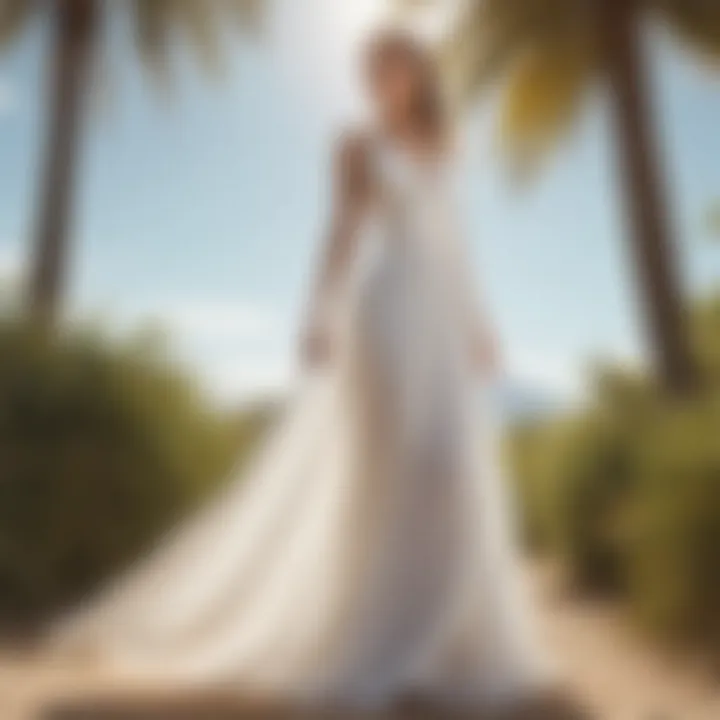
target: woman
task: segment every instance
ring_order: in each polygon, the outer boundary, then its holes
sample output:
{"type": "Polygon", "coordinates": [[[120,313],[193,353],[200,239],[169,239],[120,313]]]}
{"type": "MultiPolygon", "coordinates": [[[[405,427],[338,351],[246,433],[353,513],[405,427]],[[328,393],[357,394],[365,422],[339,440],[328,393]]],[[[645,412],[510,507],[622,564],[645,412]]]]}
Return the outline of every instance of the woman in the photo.
{"type": "Polygon", "coordinates": [[[487,324],[477,313],[451,198],[451,135],[430,53],[409,37],[395,32],[378,36],[367,53],[367,82],[378,114],[372,128],[344,137],[337,152],[334,220],[302,342],[303,360],[314,376],[264,450],[249,478],[239,478],[211,508],[162,547],[145,567],[107,593],[108,597],[62,629],[64,637],[92,639],[102,656],[122,667],[203,682],[227,682],[240,691],[324,704],[383,707],[412,695],[438,703],[485,705],[523,700],[540,680],[539,663],[529,635],[509,517],[490,442],[478,419],[476,384],[491,372],[496,357],[487,324]]]}

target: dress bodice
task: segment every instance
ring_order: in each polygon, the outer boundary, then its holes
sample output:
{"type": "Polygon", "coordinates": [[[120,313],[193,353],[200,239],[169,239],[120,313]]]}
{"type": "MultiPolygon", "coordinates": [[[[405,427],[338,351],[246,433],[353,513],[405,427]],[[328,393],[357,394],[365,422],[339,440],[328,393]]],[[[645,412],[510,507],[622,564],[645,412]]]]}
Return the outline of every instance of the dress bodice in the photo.
{"type": "Polygon", "coordinates": [[[375,193],[377,215],[383,220],[402,223],[404,227],[420,228],[430,220],[427,229],[438,230],[437,219],[447,223],[452,218],[453,192],[451,161],[450,157],[422,158],[384,139],[378,139],[371,144],[370,159],[370,172],[375,193]]]}
{"type": "Polygon", "coordinates": [[[395,276],[404,276],[408,285],[421,285],[428,300],[442,295],[444,305],[454,297],[464,303],[473,293],[469,286],[472,282],[468,272],[465,243],[460,229],[453,158],[449,156],[430,158],[418,157],[385,139],[376,139],[370,145],[368,161],[373,193],[372,210],[369,214],[368,253],[372,259],[370,265],[384,273],[391,266],[395,276]]]}

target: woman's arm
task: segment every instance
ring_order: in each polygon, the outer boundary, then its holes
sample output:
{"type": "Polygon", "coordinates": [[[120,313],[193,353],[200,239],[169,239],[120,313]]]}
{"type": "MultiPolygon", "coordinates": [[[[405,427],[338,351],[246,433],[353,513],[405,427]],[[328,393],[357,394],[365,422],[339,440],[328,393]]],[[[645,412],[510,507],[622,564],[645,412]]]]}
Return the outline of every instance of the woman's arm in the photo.
{"type": "Polygon", "coordinates": [[[329,317],[339,289],[343,286],[352,259],[355,254],[357,236],[360,223],[366,210],[370,194],[370,179],[368,169],[366,143],[360,136],[344,137],[340,142],[334,158],[334,198],[330,226],[312,292],[305,326],[301,340],[301,354],[304,365],[312,367],[327,361],[332,352],[332,330],[329,317]]]}

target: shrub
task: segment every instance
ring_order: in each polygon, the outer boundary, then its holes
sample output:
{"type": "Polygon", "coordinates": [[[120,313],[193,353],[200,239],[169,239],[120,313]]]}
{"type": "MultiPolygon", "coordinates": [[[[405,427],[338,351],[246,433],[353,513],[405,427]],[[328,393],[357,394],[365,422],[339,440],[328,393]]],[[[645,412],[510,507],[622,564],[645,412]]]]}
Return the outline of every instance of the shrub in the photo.
{"type": "Polygon", "coordinates": [[[624,504],[631,485],[630,463],[623,439],[608,419],[589,413],[548,422],[535,428],[530,443],[527,438],[528,430],[513,435],[511,442],[514,476],[520,487],[519,493],[524,512],[526,535],[535,549],[556,554],[563,559],[572,579],[578,586],[588,589],[613,589],[622,584],[622,567],[618,538],[624,504]]]}
{"type": "Polygon", "coordinates": [[[662,637],[700,639],[720,656],[720,494],[720,401],[709,399],[685,408],[676,408],[659,413],[639,443],[639,484],[628,514],[625,544],[631,606],[635,615],[643,625],[662,637]]]}
{"type": "Polygon", "coordinates": [[[720,427],[720,299],[699,304],[693,323],[693,338],[705,381],[703,392],[691,400],[679,401],[668,398],[641,374],[610,367],[595,374],[593,399],[586,409],[513,430],[510,439],[511,456],[524,511],[527,534],[533,545],[562,559],[576,585],[587,590],[612,589],[621,593],[636,618],[659,637],[701,641],[720,656],[720,427]]]}
{"type": "Polygon", "coordinates": [[[513,497],[519,503],[522,519],[521,528],[525,543],[528,549],[535,553],[546,553],[552,546],[550,527],[548,520],[548,501],[554,475],[546,462],[548,455],[548,431],[544,424],[534,420],[514,427],[508,438],[507,447],[508,461],[511,467],[511,476],[517,488],[513,497]]]}
{"type": "Polygon", "coordinates": [[[71,600],[126,563],[211,490],[228,471],[240,445],[259,430],[257,419],[231,420],[207,409],[190,381],[168,363],[157,347],[146,343],[112,344],[90,334],[76,333],[54,341],[37,336],[17,322],[0,324],[0,615],[5,619],[32,617],[71,600]]]}

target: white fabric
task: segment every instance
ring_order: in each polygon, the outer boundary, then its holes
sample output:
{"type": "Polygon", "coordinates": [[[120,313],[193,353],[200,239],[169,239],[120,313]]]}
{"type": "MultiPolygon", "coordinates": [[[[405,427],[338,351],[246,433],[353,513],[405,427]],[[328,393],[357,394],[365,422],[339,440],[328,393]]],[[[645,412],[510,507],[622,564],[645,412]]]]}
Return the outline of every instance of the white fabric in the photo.
{"type": "Polygon", "coordinates": [[[520,697],[540,678],[540,665],[529,628],[509,510],[495,456],[495,444],[479,404],[468,353],[474,308],[446,167],[422,163],[387,145],[377,144],[370,159],[379,194],[360,243],[361,250],[346,296],[334,315],[339,350],[332,371],[309,381],[273,434],[249,474],[238,476],[210,508],[163,543],[151,559],[60,629],[62,637],[80,643],[91,642],[101,657],[126,670],[163,675],[201,683],[228,682],[240,692],[265,693],[300,701],[381,706],[407,693],[424,693],[440,700],[481,704],[520,697]]]}

